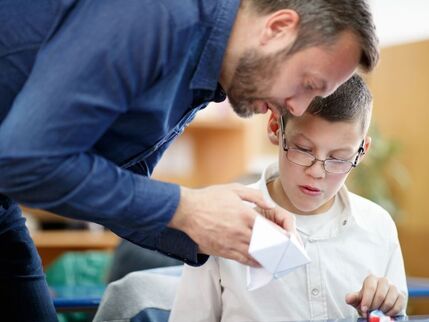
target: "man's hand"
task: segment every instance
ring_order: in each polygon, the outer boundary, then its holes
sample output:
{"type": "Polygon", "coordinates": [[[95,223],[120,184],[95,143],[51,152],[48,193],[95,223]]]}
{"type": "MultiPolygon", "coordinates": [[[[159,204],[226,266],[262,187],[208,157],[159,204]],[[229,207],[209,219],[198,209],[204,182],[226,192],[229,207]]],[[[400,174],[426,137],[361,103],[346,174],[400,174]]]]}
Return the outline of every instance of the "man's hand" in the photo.
{"type": "Polygon", "coordinates": [[[373,275],[369,275],[364,281],[362,288],[360,291],[347,294],[346,299],[346,303],[356,308],[360,314],[362,316],[366,318],[370,311],[377,309],[380,310],[385,314],[389,316],[396,316],[404,309],[405,303],[405,297],[387,278],[383,277],[379,278],[373,275]]]}
{"type": "Polygon", "coordinates": [[[197,190],[181,187],[181,198],[178,208],[169,225],[170,227],[184,231],[198,244],[201,253],[219,256],[235,260],[243,264],[253,266],[260,266],[249,254],[248,251],[254,222],[258,212],[242,201],[254,203],[263,215],[291,233],[296,233],[295,218],[282,209],[274,206],[265,201],[260,191],[238,184],[223,185],[213,186],[197,190]]]}

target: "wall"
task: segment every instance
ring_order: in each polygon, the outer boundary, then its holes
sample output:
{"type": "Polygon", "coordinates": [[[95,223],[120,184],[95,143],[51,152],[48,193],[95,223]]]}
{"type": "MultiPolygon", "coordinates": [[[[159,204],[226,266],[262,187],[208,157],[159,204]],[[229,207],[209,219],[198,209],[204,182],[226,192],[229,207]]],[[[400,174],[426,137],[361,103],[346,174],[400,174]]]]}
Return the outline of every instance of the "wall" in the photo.
{"type": "MultiPolygon", "coordinates": [[[[396,197],[405,214],[396,220],[405,264],[407,276],[418,276],[429,277],[429,259],[427,255],[429,244],[429,227],[428,196],[429,170],[428,166],[429,148],[429,41],[418,42],[382,48],[381,60],[375,71],[369,76],[368,81],[374,96],[374,115],[373,119],[379,127],[383,135],[393,138],[401,143],[402,147],[401,153],[398,157],[405,166],[409,174],[410,182],[407,190],[396,194],[396,197]]],[[[411,299],[408,306],[408,314],[429,314],[429,299],[411,299]]]]}
{"type": "Polygon", "coordinates": [[[429,177],[428,159],[429,153],[429,41],[383,48],[381,52],[381,60],[375,71],[369,76],[368,81],[374,97],[374,110],[373,119],[379,127],[383,135],[397,140],[402,146],[399,158],[408,171],[411,183],[406,191],[396,195],[406,215],[399,219],[401,223],[410,227],[429,228],[429,214],[427,210],[427,201],[429,177]]]}

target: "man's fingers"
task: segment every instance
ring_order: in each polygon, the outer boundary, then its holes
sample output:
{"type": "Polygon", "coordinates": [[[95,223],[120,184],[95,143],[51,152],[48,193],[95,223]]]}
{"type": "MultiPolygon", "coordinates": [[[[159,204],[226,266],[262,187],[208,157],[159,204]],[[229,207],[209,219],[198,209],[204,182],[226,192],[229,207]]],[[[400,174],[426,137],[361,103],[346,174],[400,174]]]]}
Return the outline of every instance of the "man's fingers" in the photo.
{"type": "Polygon", "coordinates": [[[260,191],[255,189],[246,187],[238,184],[233,184],[233,189],[237,194],[243,201],[247,201],[253,203],[260,208],[265,209],[270,209],[275,207],[275,204],[265,199],[260,191]]]}
{"type": "Polygon", "coordinates": [[[264,209],[259,207],[257,210],[260,213],[265,217],[270,220],[277,224],[286,230],[290,231],[294,231],[296,228],[295,217],[282,208],[278,207],[273,208],[269,209],[264,209]]]}
{"type": "Polygon", "coordinates": [[[262,266],[249,254],[249,242],[244,241],[242,242],[241,242],[239,246],[235,247],[234,249],[230,249],[229,251],[231,255],[229,258],[237,261],[245,265],[251,266],[254,267],[258,267],[262,266]]]}
{"type": "Polygon", "coordinates": [[[295,217],[283,209],[279,207],[277,207],[270,209],[263,209],[258,207],[256,210],[258,212],[266,218],[275,223],[287,231],[291,233],[296,233],[296,222],[295,217]]]}
{"type": "Polygon", "coordinates": [[[207,246],[203,244],[199,246],[199,253],[227,258],[233,260],[237,261],[245,265],[256,267],[260,267],[260,264],[253,258],[252,258],[248,252],[248,247],[247,243],[243,242],[238,242],[240,243],[236,243],[234,248],[230,247],[224,247],[224,244],[218,243],[219,244],[212,243],[207,246]]]}
{"type": "Polygon", "coordinates": [[[253,203],[257,206],[256,210],[266,218],[277,224],[286,230],[295,233],[296,229],[295,217],[287,212],[287,211],[279,207],[276,207],[271,201],[265,200],[261,192],[255,189],[249,188],[238,184],[234,184],[233,189],[238,195],[242,200],[253,203]]]}
{"type": "Polygon", "coordinates": [[[243,254],[239,253],[238,252],[236,258],[231,258],[233,259],[241,263],[241,264],[253,267],[261,267],[261,265],[253,258],[249,255],[247,256],[243,256],[243,254]]]}
{"type": "MultiPolygon", "coordinates": [[[[255,219],[258,214],[253,205],[265,210],[271,209],[273,205],[263,199],[263,194],[258,190],[249,188],[239,184],[229,184],[231,185],[213,186],[202,189],[190,189],[182,188],[180,202],[175,214],[169,225],[173,228],[181,230],[190,236],[199,246],[200,251],[206,254],[232,259],[244,264],[254,266],[259,266],[255,260],[248,254],[255,219]],[[252,206],[246,205],[244,201],[251,202],[252,206]]],[[[283,228],[294,227],[294,223],[280,210],[265,213],[275,222],[279,222],[283,228]]]]}

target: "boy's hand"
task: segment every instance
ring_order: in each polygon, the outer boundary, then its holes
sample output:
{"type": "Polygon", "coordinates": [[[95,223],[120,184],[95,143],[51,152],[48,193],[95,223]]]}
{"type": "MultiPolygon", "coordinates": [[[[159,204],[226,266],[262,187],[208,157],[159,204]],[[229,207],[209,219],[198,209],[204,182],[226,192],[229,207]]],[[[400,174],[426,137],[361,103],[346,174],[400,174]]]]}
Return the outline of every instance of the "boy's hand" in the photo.
{"type": "Polygon", "coordinates": [[[387,278],[383,277],[380,278],[370,274],[364,281],[361,291],[346,294],[346,303],[356,308],[360,314],[362,316],[366,318],[370,311],[377,309],[382,311],[385,314],[389,316],[396,316],[404,309],[405,303],[405,297],[387,278]]]}
{"type": "Polygon", "coordinates": [[[253,266],[260,266],[249,254],[248,251],[254,223],[258,212],[242,201],[249,202],[256,205],[263,215],[291,233],[296,233],[295,218],[279,207],[275,207],[267,202],[260,191],[238,184],[229,184],[208,187],[203,189],[188,189],[181,186],[181,197],[178,209],[169,224],[170,227],[184,231],[198,244],[201,253],[219,256],[235,260],[243,264],[253,266]]]}

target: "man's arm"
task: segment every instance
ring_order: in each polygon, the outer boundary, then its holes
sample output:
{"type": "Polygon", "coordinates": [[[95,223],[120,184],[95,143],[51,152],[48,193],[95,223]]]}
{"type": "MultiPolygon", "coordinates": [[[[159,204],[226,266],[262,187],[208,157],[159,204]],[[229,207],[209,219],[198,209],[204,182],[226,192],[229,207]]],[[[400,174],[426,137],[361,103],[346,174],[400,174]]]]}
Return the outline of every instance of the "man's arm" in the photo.
{"type": "MultiPolygon", "coordinates": [[[[199,261],[196,245],[183,234],[164,229],[167,224],[188,234],[200,247],[199,252],[228,257],[246,263],[254,263],[247,253],[256,212],[243,204],[242,200],[253,202],[264,208],[261,195],[242,188],[212,188],[190,191],[182,196],[177,185],[156,181],[120,168],[115,164],[97,153],[93,147],[120,115],[127,112],[129,103],[136,94],[152,84],[165,71],[160,64],[161,57],[169,52],[170,36],[165,27],[171,22],[167,13],[158,2],[147,1],[138,19],[130,19],[130,6],[123,6],[120,2],[80,2],[51,36],[49,41],[40,51],[30,76],[0,128],[0,191],[31,207],[46,209],[73,218],[97,222],[111,229],[123,237],[137,244],[181,257],[177,252],[185,247],[190,263],[199,261]],[[114,3],[118,8],[107,6],[114,3]]],[[[272,212],[279,214],[281,224],[286,215],[280,212],[272,212]]],[[[133,1],[134,6],[142,1],[133,1]]]]}
{"type": "MultiPolygon", "coordinates": [[[[118,116],[127,112],[128,106],[136,91],[144,90],[163,71],[160,57],[167,51],[170,35],[165,29],[160,35],[155,32],[169,24],[169,14],[157,4],[149,1],[135,9],[112,2],[82,2],[66,16],[40,51],[30,76],[0,128],[0,191],[31,207],[47,209],[74,218],[101,223],[136,243],[151,248],[161,247],[168,254],[172,245],[159,245],[157,236],[170,220],[177,207],[180,196],[179,186],[152,180],[123,169],[95,152],[93,147],[118,116]],[[140,12],[137,19],[133,19],[130,10],[140,12]]],[[[192,251],[192,257],[196,257],[196,246],[186,235],[175,232],[172,238],[176,245],[181,245],[192,251]]],[[[171,235],[167,231],[161,235],[171,235]]]]}

